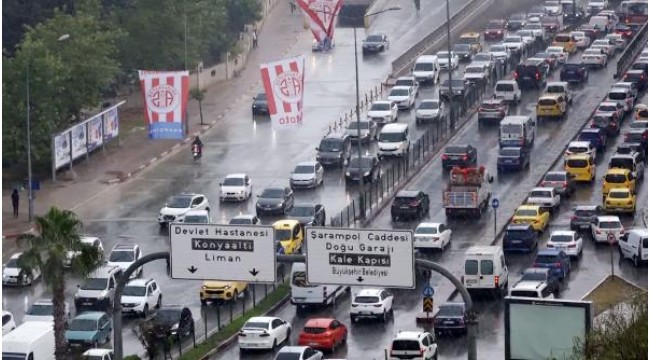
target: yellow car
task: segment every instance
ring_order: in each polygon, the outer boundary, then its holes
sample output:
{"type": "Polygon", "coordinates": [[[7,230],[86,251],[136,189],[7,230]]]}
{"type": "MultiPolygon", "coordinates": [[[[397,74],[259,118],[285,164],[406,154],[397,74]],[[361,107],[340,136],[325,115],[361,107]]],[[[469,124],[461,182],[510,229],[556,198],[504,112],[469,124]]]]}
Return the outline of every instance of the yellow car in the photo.
{"type": "Polygon", "coordinates": [[[536,113],[538,120],[544,118],[564,118],[566,114],[566,108],[567,106],[565,98],[561,95],[553,94],[543,94],[538,100],[536,109],[536,113]]]}
{"type": "Polygon", "coordinates": [[[575,176],[575,180],[578,182],[594,182],[596,169],[593,158],[589,155],[583,154],[574,154],[576,155],[571,155],[565,158],[564,170],[575,176]]]}
{"type": "Polygon", "coordinates": [[[278,248],[278,253],[285,254],[291,254],[298,253],[302,247],[304,239],[304,231],[299,221],[295,220],[281,220],[276,222],[272,225],[274,229],[274,241],[279,244],[278,248]]]}
{"type": "Polygon", "coordinates": [[[610,190],[604,202],[604,210],[607,212],[613,212],[630,213],[632,216],[635,212],[636,196],[633,191],[630,191],[630,189],[624,188],[615,188],[610,190]]]}
{"type": "Polygon", "coordinates": [[[518,207],[512,219],[512,223],[517,224],[531,224],[534,229],[539,232],[543,232],[549,224],[550,219],[550,215],[548,211],[544,210],[541,206],[537,205],[523,205],[518,207]]]}
{"type": "Polygon", "coordinates": [[[642,104],[637,104],[634,108],[634,113],[635,113],[634,117],[635,121],[647,121],[648,119],[648,110],[646,105],[642,104]]]}
{"type": "Polygon", "coordinates": [[[481,41],[481,37],[480,33],[474,32],[469,32],[461,35],[459,41],[458,39],[457,43],[470,45],[471,49],[472,49],[473,53],[477,53],[481,51],[482,49],[481,41]]]}
{"type": "Polygon", "coordinates": [[[556,34],[551,45],[552,46],[562,46],[565,52],[567,52],[571,54],[577,52],[577,44],[573,36],[569,33],[560,33],[556,34]]]}
{"type": "Polygon", "coordinates": [[[208,301],[236,301],[241,296],[243,296],[248,286],[248,282],[232,281],[204,281],[203,285],[200,290],[200,299],[202,305],[206,305],[208,301]]]}
{"type": "Polygon", "coordinates": [[[636,191],[636,180],[633,174],[629,169],[621,168],[610,168],[604,177],[604,181],[602,187],[602,191],[603,199],[605,199],[610,190],[614,188],[623,188],[628,189],[632,191],[636,191]]]}

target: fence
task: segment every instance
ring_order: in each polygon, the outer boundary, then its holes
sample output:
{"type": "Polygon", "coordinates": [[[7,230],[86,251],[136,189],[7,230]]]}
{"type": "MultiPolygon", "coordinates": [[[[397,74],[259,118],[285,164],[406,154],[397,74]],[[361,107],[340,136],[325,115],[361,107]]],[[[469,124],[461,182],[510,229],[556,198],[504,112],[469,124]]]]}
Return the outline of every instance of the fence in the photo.
{"type": "Polygon", "coordinates": [[[628,45],[617,62],[617,66],[616,73],[613,78],[620,78],[624,69],[625,69],[635,60],[636,56],[643,47],[647,45],[648,41],[647,40],[648,22],[646,22],[637,33],[630,43],[628,45]]]}
{"type": "MultiPolygon", "coordinates": [[[[372,88],[362,95],[360,95],[359,102],[359,111],[361,112],[368,109],[374,100],[378,100],[382,97],[384,88],[382,83],[382,85],[378,85],[372,88]]],[[[332,123],[328,128],[326,136],[330,134],[330,133],[339,131],[345,129],[350,122],[356,120],[355,108],[353,107],[347,112],[340,116],[339,120],[332,123]]]]}

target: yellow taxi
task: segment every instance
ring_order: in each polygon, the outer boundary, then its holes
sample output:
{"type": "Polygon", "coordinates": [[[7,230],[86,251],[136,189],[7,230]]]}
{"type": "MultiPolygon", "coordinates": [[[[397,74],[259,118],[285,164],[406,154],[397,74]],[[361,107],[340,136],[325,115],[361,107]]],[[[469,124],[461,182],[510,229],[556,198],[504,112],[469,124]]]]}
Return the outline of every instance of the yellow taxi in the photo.
{"type": "Polygon", "coordinates": [[[577,43],[574,37],[569,33],[560,33],[555,35],[551,46],[562,46],[565,52],[571,53],[575,53],[577,50],[577,43]]]}
{"type": "Polygon", "coordinates": [[[545,230],[549,223],[550,219],[550,215],[548,211],[544,210],[541,206],[537,205],[522,205],[517,208],[511,222],[515,224],[530,224],[536,231],[541,232],[545,230]]]}
{"type": "Polygon", "coordinates": [[[248,287],[248,282],[232,281],[204,281],[200,291],[200,300],[202,305],[206,305],[209,300],[215,302],[220,301],[236,301],[241,296],[243,296],[248,287]]]}
{"type": "Polygon", "coordinates": [[[648,121],[648,110],[646,105],[644,104],[637,104],[634,108],[634,117],[635,121],[648,121]]]}
{"type": "Polygon", "coordinates": [[[279,220],[272,225],[274,229],[274,241],[280,245],[277,247],[278,253],[285,254],[291,254],[298,253],[302,247],[304,239],[304,231],[299,221],[295,220],[279,220]]]}
{"type": "Polygon", "coordinates": [[[636,180],[633,174],[629,169],[621,168],[610,168],[607,172],[604,177],[604,181],[602,187],[602,191],[603,199],[605,199],[610,190],[616,188],[625,188],[635,192],[636,188],[636,180]]]}
{"type": "Polygon", "coordinates": [[[470,32],[466,33],[463,33],[460,37],[460,38],[457,42],[457,43],[470,45],[471,48],[474,53],[478,53],[482,50],[481,39],[481,34],[477,32],[470,32]]]}
{"type": "Polygon", "coordinates": [[[566,107],[567,105],[564,96],[557,94],[543,94],[538,100],[536,110],[536,114],[538,119],[547,118],[563,118],[566,114],[566,107]]]}
{"type": "Polygon", "coordinates": [[[630,189],[624,188],[614,188],[609,191],[607,196],[604,201],[604,209],[606,212],[629,213],[633,215],[635,212],[636,196],[633,191],[630,191],[630,189]]]}
{"type": "Polygon", "coordinates": [[[596,169],[593,158],[589,155],[585,154],[575,154],[566,157],[565,159],[564,170],[573,175],[577,182],[594,182],[596,169]]]}

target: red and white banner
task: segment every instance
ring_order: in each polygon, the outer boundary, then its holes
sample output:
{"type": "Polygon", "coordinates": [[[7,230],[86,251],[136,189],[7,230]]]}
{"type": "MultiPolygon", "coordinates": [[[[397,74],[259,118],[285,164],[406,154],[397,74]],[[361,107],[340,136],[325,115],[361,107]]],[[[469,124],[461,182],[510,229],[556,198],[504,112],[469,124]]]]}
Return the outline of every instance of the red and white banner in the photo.
{"type": "Polygon", "coordinates": [[[155,139],[180,139],[184,138],[184,125],[186,122],[187,105],[189,90],[189,75],[188,71],[152,71],[140,70],[139,75],[144,102],[145,119],[149,129],[149,137],[155,139]]]}
{"type": "Polygon", "coordinates": [[[260,64],[261,75],[267,99],[272,125],[275,130],[290,128],[302,125],[303,119],[304,72],[305,64],[303,55],[284,59],[268,63],[260,64]]]}
{"type": "Polygon", "coordinates": [[[332,40],[334,35],[335,21],[334,21],[340,10],[342,4],[342,0],[296,0],[307,19],[312,32],[316,41],[321,42],[327,37],[332,40]]]}

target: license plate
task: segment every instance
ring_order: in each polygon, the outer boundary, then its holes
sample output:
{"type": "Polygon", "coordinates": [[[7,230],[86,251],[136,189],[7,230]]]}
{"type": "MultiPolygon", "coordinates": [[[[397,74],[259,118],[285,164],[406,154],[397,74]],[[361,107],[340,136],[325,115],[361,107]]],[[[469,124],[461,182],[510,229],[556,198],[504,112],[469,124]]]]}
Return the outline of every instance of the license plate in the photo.
{"type": "Polygon", "coordinates": [[[444,321],[444,324],[451,325],[455,323],[454,321],[448,320],[449,321],[444,321]]]}
{"type": "Polygon", "coordinates": [[[478,281],[476,280],[466,280],[466,283],[469,285],[474,285],[478,283],[478,281]]]}
{"type": "Polygon", "coordinates": [[[92,305],[92,302],[85,302],[82,304],[88,306],[92,305]]]}
{"type": "Polygon", "coordinates": [[[401,206],[400,208],[404,209],[408,209],[410,207],[408,206],[401,206]]]}
{"type": "Polygon", "coordinates": [[[319,344],[315,342],[310,342],[309,345],[313,347],[317,347],[319,344]]]}
{"type": "Polygon", "coordinates": [[[584,225],[580,225],[580,229],[589,229],[590,227],[590,225],[586,224],[582,224],[584,225]]]}
{"type": "Polygon", "coordinates": [[[514,244],[519,244],[523,241],[519,240],[512,240],[511,242],[514,244]]]}

